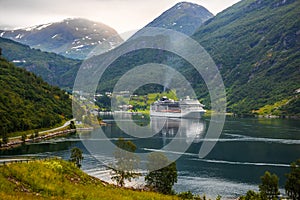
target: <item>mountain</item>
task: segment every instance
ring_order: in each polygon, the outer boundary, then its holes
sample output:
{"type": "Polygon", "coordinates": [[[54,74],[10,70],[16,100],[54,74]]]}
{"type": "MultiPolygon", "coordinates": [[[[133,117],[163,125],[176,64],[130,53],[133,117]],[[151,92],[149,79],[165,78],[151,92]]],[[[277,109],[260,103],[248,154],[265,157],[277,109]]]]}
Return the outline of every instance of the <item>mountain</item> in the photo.
{"type": "Polygon", "coordinates": [[[237,113],[255,113],[262,114],[260,111],[268,107],[271,114],[286,114],[286,107],[290,108],[289,113],[296,114],[300,114],[299,109],[287,104],[299,105],[299,96],[297,91],[300,87],[300,73],[299,69],[300,63],[300,2],[296,0],[244,0],[222,12],[215,17],[207,21],[193,36],[210,54],[216,63],[222,75],[227,89],[228,105],[228,110],[237,113]]]}
{"type": "MultiPolygon", "coordinates": [[[[240,114],[300,115],[299,104],[300,106],[300,73],[299,69],[300,63],[300,2],[296,0],[243,0],[208,20],[192,35],[193,39],[199,42],[213,58],[223,78],[227,93],[227,106],[228,112],[240,114]]],[[[99,92],[111,91],[114,85],[122,75],[129,70],[137,66],[149,63],[161,63],[173,67],[186,77],[190,82],[201,101],[209,107],[210,101],[208,92],[202,78],[196,70],[187,62],[176,55],[169,52],[156,49],[145,49],[134,51],[118,58],[105,72],[100,82],[99,87],[99,92]]],[[[144,93],[152,92],[153,88],[148,85],[141,89],[144,93]]],[[[149,37],[145,40],[154,40],[161,43],[163,40],[149,37]]]]}
{"type": "Polygon", "coordinates": [[[29,71],[37,75],[42,77],[45,81],[52,85],[59,86],[59,87],[69,89],[73,87],[73,83],[75,79],[78,70],[82,62],[79,60],[70,59],[54,53],[43,52],[39,50],[30,48],[29,46],[18,43],[9,39],[0,38],[0,46],[3,55],[8,61],[13,62],[16,66],[24,68],[29,71]]]}
{"type": "Polygon", "coordinates": [[[191,3],[185,2],[182,2],[178,3],[174,6],[163,13],[158,17],[148,24],[146,27],[157,27],[175,30],[184,33],[188,35],[192,35],[204,22],[213,17],[213,14],[211,13],[205,8],[199,5],[191,3]]]}
{"type": "MultiPolygon", "coordinates": [[[[209,19],[214,16],[207,9],[199,5],[191,3],[185,2],[181,2],[176,4],[172,7],[164,12],[159,16],[143,28],[138,31],[128,40],[127,39],[127,44],[129,44],[134,40],[143,37],[143,31],[150,27],[154,27],[170,29],[176,31],[189,35],[193,33],[200,27],[209,19]]],[[[138,65],[145,64],[149,62],[163,62],[166,64],[165,60],[173,60],[172,55],[165,52],[148,49],[146,50],[142,50],[130,52],[125,55],[121,56],[105,71],[100,82],[98,90],[100,92],[111,91],[113,87],[123,73],[138,65]]],[[[162,87],[151,87],[151,91],[153,92],[162,87]]],[[[99,60],[101,62],[103,56],[99,55],[95,60],[99,60]]],[[[113,54],[118,51],[118,47],[110,52],[113,54]]],[[[145,89],[146,92],[150,90],[145,89]]],[[[120,47],[122,47],[123,43],[120,47]]],[[[159,40],[158,43],[159,46],[159,40]]]]}
{"type": "MultiPolygon", "coordinates": [[[[113,35],[117,35],[116,38],[110,38],[115,42],[110,42],[111,46],[117,45],[122,42],[116,32],[102,24],[95,23],[84,19],[69,19],[61,22],[37,26],[25,29],[20,29],[12,31],[0,31],[0,36],[10,38],[6,39],[0,37],[0,47],[2,48],[3,54],[6,58],[17,66],[22,67],[42,77],[49,84],[58,86],[62,88],[68,89],[72,88],[78,70],[81,64],[80,60],[69,59],[59,55],[52,53],[43,52],[34,48],[60,53],[65,56],[75,55],[76,58],[82,58],[86,56],[86,50],[88,51],[93,47],[88,44],[96,45],[95,39],[102,41],[113,35]],[[13,43],[10,39],[17,41],[13,43]],[[25,46],[19,43],[25,43],[25,46]],[[74,47],[80,46],[80,49],[74,47]],[[71,46],[66,45],[68,42],[71,46]],[[59,50],[64,49],[63,52],[59,50]]],[[[159,26],[160,22],[166,24],[168,20],[171,24],[175,23],[178,25],[170,27],[175,29],[182,26],[181,31],[192,32],[199,27],[207,18],[213,16],[206,9],[195,4],[182,2],[177,4],[152,22],[147,26],[159,26]],[[185,20],[191,21],[189,23],[185,22],[185,20]],[[193,26],[193,31],[191,29],[193,26]]],[[[109,74],[108,78],[114,80],[109,74]]]]}
{"type": "Polygon", "coordinates": [[[6,31],[0,31],[0,37],[7,38],[28,45],[33,48],[39,49],[43,51],[52,52],[71,58],[78,59],[84,59],[91,54],[100,54],[117,46],[124,41],[122,39],[115,30],[108,26],[99,22],[95,22],[80,18],[76,18],[74,19],[67,19],[61,22],[51,23],[30,27],[29,28],[6,31]]]}
{"type": "Polygon", "coordinates": [[[61,123],[65,119],[70,119],[72,116],[71,100],[68,94],[56,87],[51,86],[38,77],[24,69],[19,68],[10,63],[0,56],[0,82],[1,86],[0,101],[0,131],[2,135],[8,133],[19,131],[23,131],[42,128],[48,128],[61,123]]]}

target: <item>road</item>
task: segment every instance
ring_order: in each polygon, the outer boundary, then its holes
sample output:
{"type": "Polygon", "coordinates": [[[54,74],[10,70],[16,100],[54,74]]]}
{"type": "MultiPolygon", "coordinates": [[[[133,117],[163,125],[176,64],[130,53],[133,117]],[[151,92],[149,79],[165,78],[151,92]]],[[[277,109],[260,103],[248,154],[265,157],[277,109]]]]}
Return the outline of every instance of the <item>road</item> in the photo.
{"type": "Polygon", "coordinates": [[[71,121],[74,121],[75,123],[75,119],[70,119],[72,120],[67,121],[63,126],[59,127],[44,131],[39,132],[39,134],[42,134],[47,132],[51,132],[64,128],[69,125],[71,121]]]}
{"type": "MultiPolygon", "coordinates": [[[[37,133],[42,134],[44,133],[56,131],[63,128],[67,127],[70,123],[71,121],[75,121],[75,117],[74,119],[72,119],[68,121],[63,125],[59,127],[51,129],[44,131],[39,132],[37,133]]],[[[17,136],[15,137],[10,137],[9,140],[21,139],[21,136],[17,136]]],[[[33,134],[28,134],[27,137],[29,137],[33,134]]]]}

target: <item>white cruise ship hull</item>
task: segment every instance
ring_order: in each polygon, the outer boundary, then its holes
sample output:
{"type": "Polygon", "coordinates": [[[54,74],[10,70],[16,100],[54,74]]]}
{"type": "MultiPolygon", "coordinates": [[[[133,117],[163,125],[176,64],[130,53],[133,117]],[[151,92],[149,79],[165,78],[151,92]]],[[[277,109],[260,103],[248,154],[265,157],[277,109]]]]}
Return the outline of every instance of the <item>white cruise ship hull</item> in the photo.
{"type": "Polygon", "coordinates": [[[205,112],[205,110],[193,110],[185,112],[180,112],[176,113],[172,112],[162,112],[151,110],[150,112],[150,116],[160,117],[177,118],[190,118],[197,119],[201,118],[201,117],[205,112]]]}
{"type": "Polygon", "coordinates": [[[175,101],[166,97],[164,97],[159,100],[155,102],[150,105],[150,116],[160,117],[177,118],[191,118],[195,119],[200,118],[206,112],[203,108],[204,105],[200,104],[198,100],[194,100],[187,97],[186,99],[178,101],[175,101]]]}

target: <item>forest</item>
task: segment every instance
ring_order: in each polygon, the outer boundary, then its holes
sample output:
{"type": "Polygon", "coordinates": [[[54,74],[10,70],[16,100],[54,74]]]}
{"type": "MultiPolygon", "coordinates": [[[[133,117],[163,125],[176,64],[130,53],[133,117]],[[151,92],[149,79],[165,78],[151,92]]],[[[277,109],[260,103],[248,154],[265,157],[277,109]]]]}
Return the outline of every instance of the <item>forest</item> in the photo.
{"type": "Polygon", "coordinates": [[[40,77],[38,77],[32,73],[27,71],[24,69],[14,66],[14,64],[10,63],[2,57],[0,57],[0,83],[1,87],[0,100],[0,130],[2,137],[7,134],[14,132],[36,129],[52,127],[63,122],[63,121],[72,117],[72,113],[71,100],[68,94],[57,87],[51,86],[40,77]]]}

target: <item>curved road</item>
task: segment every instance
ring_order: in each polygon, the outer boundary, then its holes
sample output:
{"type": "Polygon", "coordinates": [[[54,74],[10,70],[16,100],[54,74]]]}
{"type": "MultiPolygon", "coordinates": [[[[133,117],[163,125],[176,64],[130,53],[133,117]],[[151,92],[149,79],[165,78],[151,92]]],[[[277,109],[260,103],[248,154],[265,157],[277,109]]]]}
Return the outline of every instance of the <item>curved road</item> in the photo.
{"type": "Polygon", "coordinates": [[[63,125],[60,127],[55,128],[48,130],[39,132],[39,134],[43,134],[43,133],[55,131],[65,127],[69,125],[71,121],[75,121],[77,119],[73,118],[75,119],[72,119],[68,121],[63,125]]]}
{"type": "MultiPolygon", "coordinates": [[[[73,118],[75,119],[72,119],[68,121],[63,125],[59,127],[51,129],[45,131],[41,131],[37,133],[41,134],[54,131],[64,128],[69,125],[71,121],[75,121],[77,119],[73,118]]],[[[8,139],[21,139],[21,136],[17,136],[15,137],[11,137],[8,139]]],[[[27,137],[29,137],[33,134],[28,134],[27,137]]]]}

